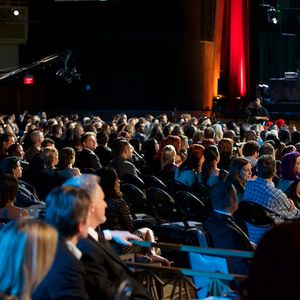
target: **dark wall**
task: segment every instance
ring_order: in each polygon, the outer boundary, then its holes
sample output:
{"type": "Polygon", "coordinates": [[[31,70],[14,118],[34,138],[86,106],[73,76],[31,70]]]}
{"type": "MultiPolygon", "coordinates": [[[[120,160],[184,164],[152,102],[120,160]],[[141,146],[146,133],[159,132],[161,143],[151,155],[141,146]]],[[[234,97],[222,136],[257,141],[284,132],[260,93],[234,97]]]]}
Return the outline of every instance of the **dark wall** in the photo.
{"type": "Polygon", "coordinates": [[[38,105],[43,104],[43,108],[48,110],[69,107],[81,109],[172,109],[176,107],[180,109],[200,109],[201,101],[197,96],[189,93],[189,83],[184,80],[187,76],[180,73],[184,70],[195,74],[196,70],[185,70],[184,54],[186,50],[186,17],[183,7],[184,0],[172,0],[152,1],[144,0],[132,1],[128,0],[100,2],[71,2],[61,3],[47,0],[39,1],[30,1],[30,11],[29,38],[27,44],[20,47],[21,63],[27,63],[54,53],[60,53],[69,48],[72,52],[72,58],[69,63],[76,66],[82,74],[82,81],[67,84],[54,75],[59,65],[59,61],[41,71],[37,71],[40,77],[37,84],[43,91],[42,95],[43,99],[37,101],[38,105]]]}

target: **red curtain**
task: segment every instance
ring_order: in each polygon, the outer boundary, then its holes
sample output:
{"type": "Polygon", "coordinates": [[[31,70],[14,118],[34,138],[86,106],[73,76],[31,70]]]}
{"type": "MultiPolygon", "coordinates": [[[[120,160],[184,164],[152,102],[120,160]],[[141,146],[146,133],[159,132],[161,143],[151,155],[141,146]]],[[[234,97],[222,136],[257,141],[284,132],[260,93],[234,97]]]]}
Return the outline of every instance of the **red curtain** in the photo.
{"type": "Polygon", "coordinates": [[[228,88],[228,95],[230,99],[234,99],[237,97],[247,97],[250,93],[250,77],[249,54],[249,0],[225,0],[224,11],[224,19],[222,31],[221,71],[221,77],[227,82],[228,88]]]}

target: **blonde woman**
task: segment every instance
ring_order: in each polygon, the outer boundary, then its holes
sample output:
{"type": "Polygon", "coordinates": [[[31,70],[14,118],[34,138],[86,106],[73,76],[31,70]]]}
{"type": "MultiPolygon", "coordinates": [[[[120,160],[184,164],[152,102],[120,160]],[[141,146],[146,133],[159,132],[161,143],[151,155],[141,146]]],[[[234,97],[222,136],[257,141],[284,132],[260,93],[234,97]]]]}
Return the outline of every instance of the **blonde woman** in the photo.
{"type": "Polygon", "coordinates": [[[30,300],[32,291],[35,289],[47,273],[52,264],[56,250],[58,236],[56,230],[49,225],[36,219],[21,219],[16,222],[11,222],[4,227],[0,232],[0,299],[30,300]]]}
{"type": "Polygon", "coordinates": [[[42,159],[44,164],[44,168],[43,172],[47,175],[49,176],[53,176],[56,175],[56,167],[59,161],[59,157],[57,149],[54,147],[46,147],[43,151],[42,155],[42,159]]]}

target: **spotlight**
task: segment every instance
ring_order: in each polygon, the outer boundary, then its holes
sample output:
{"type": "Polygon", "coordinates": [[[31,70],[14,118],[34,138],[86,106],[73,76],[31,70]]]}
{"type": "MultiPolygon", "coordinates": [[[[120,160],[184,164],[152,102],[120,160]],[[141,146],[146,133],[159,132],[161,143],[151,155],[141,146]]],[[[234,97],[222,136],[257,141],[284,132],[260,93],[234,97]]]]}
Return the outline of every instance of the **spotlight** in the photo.
{"type": "Polygon", "coordinates": [[[11,10],[13,15],[16,17],[18,17],[20,15],[20,11],[17,9],[13,9],[11,10]]]}
{"type": "Polygon", "coordinates": [[[278,24],[279,20],[280,11],[279,9],[275,9],[273,6],[269,6],[267,10],[267,15],[268,23],[271,24],[275,25],[278,24]]]}

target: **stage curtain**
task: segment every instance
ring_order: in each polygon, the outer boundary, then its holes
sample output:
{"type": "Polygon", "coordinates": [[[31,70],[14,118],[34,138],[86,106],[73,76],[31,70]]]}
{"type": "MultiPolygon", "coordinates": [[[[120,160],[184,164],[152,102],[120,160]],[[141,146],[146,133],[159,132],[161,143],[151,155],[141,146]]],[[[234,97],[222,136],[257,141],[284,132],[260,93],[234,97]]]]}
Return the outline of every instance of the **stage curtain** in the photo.
{"type": "Polygon", "coordinates": [[[260,33],[259,36],[259,83],[266,83],[271,78],[277,78],[284,77],[284,72],[291,71],[296,71],[297,67],[297,62],[300,62],[300,36],[283,34],[275,33],[260,33]]]}
{"type": "Polygon", "coordinates": [[[234,99],[237,97],[248,97],[250,89],[249,47],[249,0],[226,0],[224,4],[224,14],[222,30],[222,40],[221,63],[221,71],[220,77],[227,82],[228,92],[229,99],[234,99]]]}

